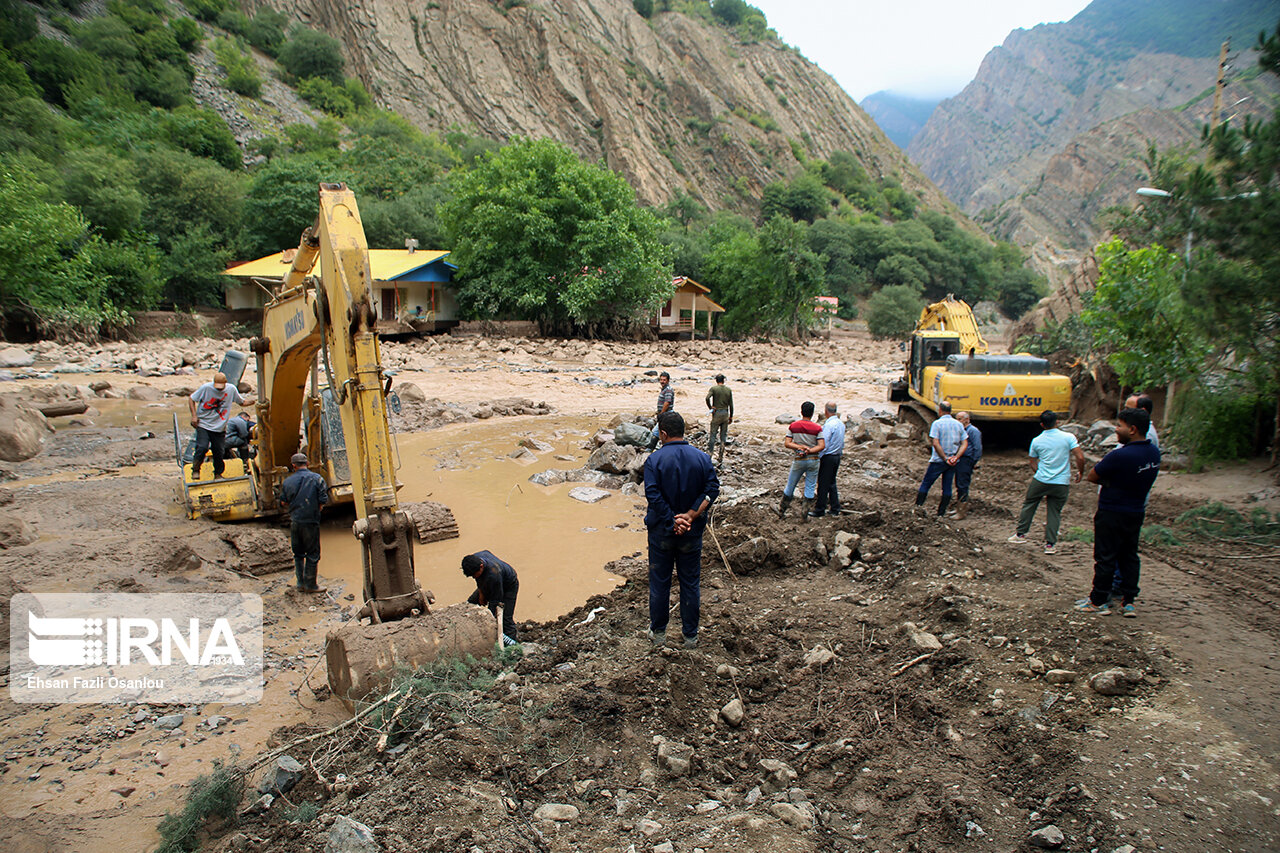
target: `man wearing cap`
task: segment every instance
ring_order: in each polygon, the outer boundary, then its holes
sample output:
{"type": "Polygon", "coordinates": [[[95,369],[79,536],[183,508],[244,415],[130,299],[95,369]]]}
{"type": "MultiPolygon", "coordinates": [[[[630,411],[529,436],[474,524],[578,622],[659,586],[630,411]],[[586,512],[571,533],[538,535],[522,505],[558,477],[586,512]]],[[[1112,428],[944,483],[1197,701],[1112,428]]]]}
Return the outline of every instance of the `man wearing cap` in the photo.
{"type": "Polygon", "coordinates": [[[289,512],[291,521],[291,547],[295,562],[296,588],[301,592],[324,592],[317,584],[318,563],[320,558],[320,507],[329,502],[329,494],[326,482],[320,475],[309,470],[307,457],[301,453],[295,453],[290,460],[294,470],[284,482],[281,489],[281,501],[289,512]]]}
{"type": "Polygon", "coordinates": [[[482,551],[462,557],[461,566],[463,574],[476,580],[477,589],[468,599],[469,603],[488,607],[495,615],[499,603],[503,606],[503,617],[502,631],[505,645],[512,645],[518,642],[517,630],[514,618],[519,586],[517,574],[513,567],[487,550],[482,551]]]}
{"type": "Polygon", "coordinates": [[[246,405],[246,401],[234,386],[229,386],[226,375],[220,372],[215,374],[212,381],[201,386],[191,394],[188,400],[192,426],[196,428],[196,444],[191,477],[199,480],[200,470],[206,453],[212,448],[214,479],[220,478],[224,470],[224,441],[229,413],[232,404],[246,405]]]}

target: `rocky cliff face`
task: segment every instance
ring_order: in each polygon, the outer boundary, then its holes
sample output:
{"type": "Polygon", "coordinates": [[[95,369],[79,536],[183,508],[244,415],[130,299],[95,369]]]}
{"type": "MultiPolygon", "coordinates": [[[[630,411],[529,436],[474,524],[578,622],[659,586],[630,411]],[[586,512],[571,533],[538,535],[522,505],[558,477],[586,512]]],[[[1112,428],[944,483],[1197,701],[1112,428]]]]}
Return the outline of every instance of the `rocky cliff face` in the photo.
{"type": "MultiPolygon", "coordinates": [[[[1096,214],[1110,205],[1128,202],[1147,176],[1142,162],[1151,144],[1163,150],[1182,145],[1198,147],[1202,126],[1209,120],[1218,55],[1193,57],[1118,47],[1092,29],[1096,20],[1079,20],[1016,31],[986,57],[975,79],[959,95],[940,104],[908,149],[913,159],[961,208],[984,224],[990,233],[1030,250],[1036,268],[1058,285],[1065,282],[1081,258],[1100,238],[1096,214]]],[[[1224,116],[1271,115],[1280,88],[1274,78],[1237,74],[1226,91],[1224,116]]],[[[1239,73],[1255,67],[1254,57],[1247,52],[1232,63],[1239,73]]]]}
{"type": "Polygon", "coordinates": [[[682,190],[713,208],[751,208],[764,185],[792,173],[798,165],[792,146],[806,155],[825,158],[838,149],[854,152],[872,176],[895,174],[930,207],[955,209],[829,76],[779,41],[741,44],[728,31],[703,20],[672,12],[656,13],[649,21],[634,11],[630,0],[535,0],[506,9],[490,0],[431,0],[423,4],[370,0],[358,4],[331,0],[289,0],[283,11],[342,40],[350,72],[360,77],[377,101],[430,131],[458,125],[501,140],[514,135],[557,138],[588,159],[600,161],[626,177],[644,202],[661,205],[682,190]]]}

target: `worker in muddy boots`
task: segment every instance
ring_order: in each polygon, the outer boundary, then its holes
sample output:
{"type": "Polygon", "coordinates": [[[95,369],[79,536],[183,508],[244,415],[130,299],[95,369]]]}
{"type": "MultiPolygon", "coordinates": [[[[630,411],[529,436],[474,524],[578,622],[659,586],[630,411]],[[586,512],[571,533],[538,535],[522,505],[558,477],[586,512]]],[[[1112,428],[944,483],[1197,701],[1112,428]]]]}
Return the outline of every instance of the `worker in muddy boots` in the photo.
{"type": "Polygon", "coordinates": [[[715,384],[709,390],[705,399],[708,408],[711,412],[711,425],[707,452],[709,456],[713,455],[718,437],[720,446],[717,461],[717,465],[723,462],[724,447],[727,441],[727,430],[733,419],[733,393],[725,384],[725,376],[719,373],[715,378],[715,384]]]}
{"type": "Polygon", "coordinates": [[[648,534],[649,584],[649,637],[655,646],[663,646],[670,615],[670,595],[673,570],[678,578],[683,641],[686,648],[696,648],[700,622],[700,584],[702,535],[707,523],[706,512],[719,493],[719,481],[709,456],[686,442],[684,420],[678,413],[668,412],[659,417],[659,427],[662,446],[648,457],[643,468],[645,491],[648,504],[645,520],[648,534]]]}
{"type": "Polygon", "coordinates": [[[224,470],[224,440],[230,409],[233,404],[246,405],[247,401],[243,398],[235,387],[228,384],[226,375],[220,372],[215,374],[213,380],[197,388],[189,397],[190,423],[196,430],[196,443],[192,471],[192,479],[199,479],[200,471],[206,453],[212,450],[214,479],[220,478],[224,470]]]}
{"type": "Polygon", "coordinates": [[[964,427],[968,438],[967,449],[957,462],[955,475],[957,504],[954,512],[956,519],[964,519],[970,510],[969,493],[973,472],[982,455],[982,436],[977,427],[972,424],[969,413],[961,411],[954,416],[964,427]]]}
{"type": "Polygon", "coordinates": [[[827,514],[828,506],[831,515],[839,515],[841,511],[836,478],[841,461],[845,442],[845,426],[843,420],[837,415],[837,403],[828,401],[824,408],[824,418],[816,449],[819,461],[818,480],[814,508],[807,513],[807,517],[821,517],[827,514]]]}
{"type": "Polygon", "coordinates": [[[294,559],[297,591],[315,593],[325,591],[317,584],[318,566],[320,555],[320,508],[329,502],[329,492],[325,480],[318,474],[309,470],[307,457],[302,453],[296,453],[290,458],[293,471],[282,485],[280,499],[290,516],[291,528],[291,547],[294,559]]]}
{"type": "Polygon", "coordinates": [[[942,480],[942,494],[937,512],[938,517],[944,516],[952,495],[952,482],[955,476],[957,464],[968,449],[968,437],[964,426],[952,416],[950,402],[943,400],[938,405],[939,417],[930,427],[929,435],[931,448],[931,458],[917,493],[915,507],[922,507],[934,482],[941,476],[942,480]]]}
{"type": "Polygon", "coordinates": [[[475,581],[477,589],[468,599],[468,603],[487,607],[496,615],[498,604],[503,606],[502,625],[503,645],[513,645],[518,643],[518,634],[514,616],[518,595],[519,583],[517,574],[513,567],[489,551],[484,550],[463,557],[461,563],[462,573],[475,581]]]}
{"type": "Polygon", "coordinates": [[[1045,410],[1040,417],[1042,431],[1031,443],[1029,451],[1029,464],[1035,473],[1028,487],[1019,516],[1015,532],[1007,541],[1016,544],[1024,544],[1041,500],[1045,500],[1047,505],[1044,552],[1048,554],[1055,554],[1062,510],[1068,499],[1073,466],[1075,470],[1074,482],[1082,480],[1085,461],[1083,452],[1073,434],[1057,429],[1058,416],[1053,410],[1045,410]]]}
{"type": "Polygon", "coordinates": [[[224,452],[233,452],[239,455],[247,473],[254,425],[248,412],[241,412],[238,416],[230,419],[227,424],[224,441],[224,452]]]}
{"type": "Polygon", "coordinates": [[[806,400],[801,407],[801,418],[791,423],[783,445],[795,455],[788,474],[788,478],[779,508],[779,516],[784,517],[793,498],[796,487],[803,477],[805,506],[801,518],[815,497],[817,476],[819,469],[818,444],[821,428],[813,419],[815,404],[806,400]]]}
{"type": "Polygon", "coordinates": [[[1150,425],[1149,415],[1142,409],[1132,408],[1121,411],[1116,431],[1120,446],[1108,453],[1088,474],[1089,481],[1100,485],[1097,510],[1094,519],[1094,576],[1089,598],[1077,602],[1076,609],[1103,615],[1111,612],[1113,594],[1117,596],[1120,611],[1124,617],[1136,617],[1135,600],[1139,592],[1140,569],[1139,544],[1148,495],[1157,477],[1160,464],[1160,452],[1146,436],[1150,425]],[[1114,580],[1118,573],[1121,579],[1118,586],[1114,580]]]}
{"type": "Polygon", "coordinates": [[[649,449],[653,450],[659,445],[659,426],[658,421],[664,413],[673,411],[674,403],[674,392],[670,385],[670,374],[664,371],[659,374],[660,388],[657,403],[655,418],[655,423],[651,431],[649,449]]]}

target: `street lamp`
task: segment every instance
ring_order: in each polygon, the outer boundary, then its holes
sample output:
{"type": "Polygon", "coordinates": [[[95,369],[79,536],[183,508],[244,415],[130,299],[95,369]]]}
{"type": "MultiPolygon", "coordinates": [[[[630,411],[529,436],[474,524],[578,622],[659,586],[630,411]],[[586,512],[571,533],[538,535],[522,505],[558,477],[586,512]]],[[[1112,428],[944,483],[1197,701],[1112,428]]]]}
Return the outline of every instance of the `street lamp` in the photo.
{"type": "MultiPolygon", "coordinates": [[[[1173,193],[1161,189],[1150,187],[1139,187],[1134,191],[1141,196],[1155,198],[1171,199],[1175,197],[1173,193]]],[[[1189,222],[1185,243],[1184,286],[1186,282],[1187,269],[1190,267],[1193,236],[1192,226],[1189,222]]],[[[1195,211],[1194,205],[1191,209],[1190,221],[1194,223],[1195,211]]]]}

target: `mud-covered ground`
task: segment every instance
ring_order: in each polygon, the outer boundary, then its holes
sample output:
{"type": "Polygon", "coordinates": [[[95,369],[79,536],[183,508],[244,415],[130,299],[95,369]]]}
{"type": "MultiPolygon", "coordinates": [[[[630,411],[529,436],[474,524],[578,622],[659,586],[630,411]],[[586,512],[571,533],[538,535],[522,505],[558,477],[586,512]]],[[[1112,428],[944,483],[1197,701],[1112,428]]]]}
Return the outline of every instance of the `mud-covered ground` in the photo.
{"type": "MultiPolygon", "coordinates": [[[[1022,449],[994,449],[976,472],[974,512],[958,523],[908,511],[927,458],[920,445],[900,440],[848,448],[838,482],[849,515],[807,521],[774,512],[788,463],[774,419],[805,399],[835,399],[854,412],[878,398],[896,355],[886,346],[852,339],[802,348],[683,344],[584,347],[536,342],[433,343],[428,350],[387,348],[445,422],[480,416],[485,401],[521,397],[584,416],[650,410],[656,389],[646,371],[671,368],[685,399],[697,404],[711,373],[728,372],[740,413],[721,479],[745,499],[718,509],[703,551],[703,627],[698,649],[653,649],[646,638],[647,570],[642,553],[611,566],[628,583],[551,623],[523,626],[527,655],[429,684],[329,736],[287,750],[307,768],[302,782],[264,813],[249,814],[206,839],[210,850],[323,850],[339,816],[364,823],[385,851],[756,850],[1023,850],[1036,830],[1058,827],[1065,851],[1280,849],[1279,727],[1280,562],[1275,548],[1178,536],[1179,544],[1145,545],[1139,619],[1085,616],[1070,609],[1092,577],[1089,545],[1065,540],[1055,556],[1007,542],[1028,476],[1022,449]],[[1132,682],[1118,696],[1091,688],[1092,675],[1121,667],[1132,682]],[[851,554],[845,568],[835,550],[840,533],[851,554]]],[[[0,783],[0,837],[14,850],[147,849],[158,814],[179,804],[185,780],[232,753],[242,764],[346,719],[339,707],[298,688],[320,641],[305,629],[309,606],[284,591],[289,576],[247,556],[266,547],[177,515],[168,466],[137,455],[169,409],[124,400],[91,425],[62,430],[48,454],[14,467],[14,503],[0,510],[32,526],[38,539],[0,552],[8,590],[236,588],[264,593],[269,635],[268,713],[242,708],[185,708],[190,724],[171,734],[155,729],[154,717],[174,709],[1,706],[5,727],[0,783]],[[138,792],[113,793],[118,775],[138,792]],[[210,729],[206,719],[222,714],[231,722],[210,729]]],[[[1274,480],[1256,465],[1162,476],[1147,521],[1176,530],[1175,517],[1210,498],[1276,510],[1274,480]]],[[[1088,530],[1096,498],[1091,488],[1074,487],[1062,528],[1088,530]]],[[[166,390],[184,381],[176,376],[139,380],[166,390]]],[[[537,416],[515,415],[536,432],[537,416]]]]}

